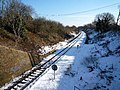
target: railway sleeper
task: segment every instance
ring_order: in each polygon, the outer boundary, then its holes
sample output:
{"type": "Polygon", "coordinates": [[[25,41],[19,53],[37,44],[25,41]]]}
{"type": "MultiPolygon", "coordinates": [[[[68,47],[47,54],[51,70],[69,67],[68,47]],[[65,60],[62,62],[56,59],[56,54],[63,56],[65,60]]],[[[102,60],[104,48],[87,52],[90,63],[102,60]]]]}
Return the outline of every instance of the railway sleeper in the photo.
{"type": "Polygon", "coordinates": [[[29,81],[24,80],[20,83],[24,84],[28,82],[29,81]]]}
{"type": "Polygon", "coordinates": [[[35,77],[35,78],[39,75],[37,74],[32,74],[29,76],[34,77],[35,77]]]}
{"type": "Polygon", "coordinates": [[[40,72],[34,72],[33,74],[37,75],[41,72],[43,71],[38,71],[40,72]]]}
{"type": "Polygon", "coordinates": [[[16,90],[12,88],[11,90],[16,90]]]}
{"type": "MultiPolygon", "coordinates": [[[[14,89],[17,84],[21,82],[20,80],[13,82],[13,85],[8,87],[7,89],[4,90],[9,90],[14,89]]],[[[16,89],[15,88],[15,90],[16,90],[16,89]]]]}
{"type": "Polygon", "coordinates": [[[34,79],[36,77],[34,76],[29,76],[30,79],[34,79]]]}
{"type": "Polygon", "coordinates": [[[41,67],[40,70],[42,70],[47,69],[45,67],[41,67]]]}
{"type": "Polygon", "coordinates": [[[17,85],[13,87],[13,90],[18,90],[19,86],[18,88],[18,85],[17,85]]]}
{"type": "Polygon", "coordinates": [[[21,87],[25,85],[25,84],[20,83],[16,86],[21,87]]]}
{"type": "MultiPolygon", "coordinates": [[[[39,70],[36,70],[37,73],[41,73],[43,71],[39,70]]],[[[34,73],[35,73],[35,72],[34,71],[34,73]]]]}
{"type": "Polygon", "coordinates": [[[31,81],[33,79],[27,78],[24,80],[31,81]]]}
{"type": "Polygon", "coordinates": [[[21,82],[21,84],[25,84],[27,82],[21,82]]]}

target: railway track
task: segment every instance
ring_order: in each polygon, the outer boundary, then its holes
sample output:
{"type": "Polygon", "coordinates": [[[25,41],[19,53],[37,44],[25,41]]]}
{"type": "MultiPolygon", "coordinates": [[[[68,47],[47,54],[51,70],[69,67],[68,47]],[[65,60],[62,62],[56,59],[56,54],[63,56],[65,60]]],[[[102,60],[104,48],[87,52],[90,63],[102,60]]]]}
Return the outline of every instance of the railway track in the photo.
{"type": "Polygon", "coordinates": [[[55,55],[47,61],[45,63],[37,65],[34,69],[32,69],[29,73],[22,75],[22,77],[16,81],[12,83],[13,84],[5,89],[6,90],[23,90],[34,81],[43,74],[44,74],[45,70],[46,70],[52,65],[56,62],[66,53],[75,45],[77,41],[76,40],[81,34],[80,32],[80,34],[68,42],[68,44],[66,44],[65,48],[60,51],[55,55]]]}

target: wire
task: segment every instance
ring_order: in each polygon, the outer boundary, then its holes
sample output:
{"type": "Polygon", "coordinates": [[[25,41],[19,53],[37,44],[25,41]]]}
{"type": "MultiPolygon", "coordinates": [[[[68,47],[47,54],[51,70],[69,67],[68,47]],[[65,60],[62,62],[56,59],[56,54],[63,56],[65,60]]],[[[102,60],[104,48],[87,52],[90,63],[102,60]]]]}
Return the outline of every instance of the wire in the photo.
{"type": "Polygon", "coordinates": [[[71,15],[84,13],[93,11],[105,8],[113,6],[119,4],[120,2],[118,3],[117,3],[105,6],[93,9],[84,11],[72,13],[66,14],[60,14],[63,15],[71,15]]]}
{"type": "Polygon", "coordinates": [[[118,4],[120,4],[120,2],[119,2],[117,3],[116,3],[109,5],[97,8],[84,11],[78,12],[69,13],[65,14],[57,14],[59,15],[55,14],[57,15],[54,14],[50,15],[46,14],[46,16],[53,16],[51,17],[58,16],[66,16],[78,14],[81,14],[94,11],[98,10],[109,7],[114,6],[118,4]]]}

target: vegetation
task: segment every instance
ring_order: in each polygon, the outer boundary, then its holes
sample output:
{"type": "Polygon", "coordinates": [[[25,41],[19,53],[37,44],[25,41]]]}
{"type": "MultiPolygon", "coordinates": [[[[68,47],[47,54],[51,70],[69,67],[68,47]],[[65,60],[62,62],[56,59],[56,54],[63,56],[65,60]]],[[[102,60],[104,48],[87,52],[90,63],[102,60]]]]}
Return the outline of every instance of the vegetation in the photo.
{"type": "Polygon", "coordinates": [[[111,26],[115,25],[115,19],[113,15],[109,13],[104,13],[96,15],[95,19],[96,29],[97,31],[103,33],[101,32],[105,32],[110,30],[113,28],[111,26]]]}
{"type": "Polygon", "coordinates": [[[83,26],[78,27],[78,29],[85,31],[87,34],[88,32],[88,31],[92,29],[93,30],[98,31],[96,32],[103,33],[108,31],[112,31],[110,30],[115,31],[120,31],[120,25],[117,25],[116,21],[115,23],[115,19],[114,16],[110,13],[106,12],[108,13],[105,13],[99,14],[95,16],[94,22],[91,23],[83,26]]]}
{"type": "MultiPolygon", "coordinates": [[[[118,27],[115,23],[115,20],[113,15],[109,13],[105,13],[99,14],[97,15],[94,22],[90,24],[88,24],[82,27],[79,27],[78,29],[74,26],[71,27],[67,26],[66,27],[64,26],[60,23],[55,21],[47,20],[43,17],[33,18],[32,15],[34,11],[32,7],[26,5],[19,0],[0,0],[0,45],[3,45],[1,46],[0,47],[0,78],[1,82],[0,83],[0,87],[5,83],[9,81],[13,78],[19,75],[25,71],[31,68],[31,66],[33,66],[39,63],[44,56],[39,56],[38,49],[42,47],[40,46],[47,45],[52,45],[64,40],[67,39],[71,38],[70,32],[77,31],[82,28],[82,29],[87,30],[88,28],[93,29],[97,29],[95,30],[101,33],[106,32],[115,28],[119,30],[120,30],[119,25],[118,27]],[[4,47],[3,46],[11,47],[17,49],[29,52],[31,57],[32,57],[33,61],[32,60],[33,63],[30,62],[29,59],[28,53],[22,52],[12,49],[4,47]]],[[[88,58],[85,60],[90,59],[88,60],[83,63],[87,65],[89,63],[95,65],[96,62],[91,61],[93,58],[93,60],[97,60],[96,58],[92,57],[88,58]]],[[[46,54],[45,56],[55,51],[54,49],[53,51],[46,54]]]]}
{"type": "Polygon", "coordinates": [[[73,28],[68,26],[66,27],[64,26],[60,23],[55,21],[47,20],[46,19],[41,17],[37,18],[32,18],[33,10],[31,6],[28,6],[18,0],[0,0],[0,6],[1,4],[0,11],[0,35],[1,39],[0,40],[0,44],[3,45],[19,49],[24,51],[31,52],[35,51],[40,47],[43,45],[51,45],[59,42],[60,41],[64,41],[62,40],[67,39],[71,38],[72,37],[68,34],[74,30],[76,30],[76,28],[73,28]]]}
{"type": "Polygon", "coordinates": [[[75,26],[71,27],[67,26],[66,27],[64,26],[60,23],[55,21],[47,20],[46,19],[42,17],[34,18],[32,16],[33,12],[34,12],[31,6],[28,6],[18,0],[0,0],[0,53],[0,78],[1,82],[0,83],[0,87],[9,81],[17,76],[21,75],[23,73],[27,70],[39,63],[43,57],[45,57],[55,51],[55,50],[46,54],[47,55],[41,56],[39,55],[38,50],[41,46],[46,45],[52,45],[64,40],[67,39],[71,38],[70,32],[77,30],[75,26]],[[29,53],[19,51],[12,49],[4,47],[3,46],[11,47],[17,49],[24,51],[26,51],[29,53]],[[28,53],[30,56],[32,57],[28,57],[28,53]]]}

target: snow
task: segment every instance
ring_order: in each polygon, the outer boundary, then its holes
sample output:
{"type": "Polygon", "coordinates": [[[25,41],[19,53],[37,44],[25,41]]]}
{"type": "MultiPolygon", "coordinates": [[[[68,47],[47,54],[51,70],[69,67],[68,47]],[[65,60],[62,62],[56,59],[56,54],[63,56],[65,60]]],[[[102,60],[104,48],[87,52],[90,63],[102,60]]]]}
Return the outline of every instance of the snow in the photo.
{"type": "MultiPolygon", "coordinates": [[[[120,68],[120,56],[112,55],[114,54],[109,54],[109,52],[108,47],[111,50],[115,51],[117,47],[120,46],[119,42],[117,42],[118,40],[118,38],[114,39],[114,42],[111,37],[110,39],[108,36],[105,38],[103,38],[103,41],[97,43],[91,44],[84,44],[86,37],[85,33],[83,31],[81,35],[78,40],[77,38],[78,41],[70,51],[69,51],[61,58],[55,63],[58,67],[58,69],[55,73],[55,80],[54,77],[54,72],[51,67],[43,74],[45,75],[40,76],[37,81],[30,85],[30,87],[27,87],[26,90],[80,90],[88,90],[86,89],[94,90],[92,89],[99,90],[120,90],[120,68]],[[105,41],[104,40],[110,41],[109,42],[107,46],[108,48],[106,48],[103,44],[107,42],[105,41]],[[77,48],[77,45],[79,45],[79,48],[77,48]]],[[[48,59],[52,56],[51,55],[47,57],[49,58],[48,59]]],[[[97,34],[93,33],[94,36],[97,34]]],[[[91,38],[93,38],[92,36],[91,34],[91,38]]],[[[114,36],[113,38],[115,38],[114,36]]]]}
{"type": "MultiPolygon", "coordinates": [[[[90,41],[88,41],[93,43],[91,44],[84,44],[86,39],[86,35],[82,30],[82,33],[76,41],[78,42],[64,55],[55,63],[57,66],[58,68],[56,72],[55,70],[55,80],[54,77],[54,72],[51,67],[49,68],[39,77],[24,90],[120,90],[120,44],[119,40],[120,40],[119,35],[114,35],[110,32],[105,33],[101,39],[100,40],[96,40],[100,38],[95,35],[99,34],[95,32],[90,33],[90,41]],[[78,46],[79,44],[79,48],[78,46]]],[[[47,52],[53,49],[53,48],[57,48],[57,51],[54,53],[45,58],[41,63],[43,63],[48,60],[58,52],[65,48],[67,44],[67,41],[63,42],[61,42],[51,47],[47,46],[44,50],[47,52]]],[[[39,70],[35,73],[39,73],[40,72],[39,70]]]]}
{"type": "MultiPolygon", "coordinates": [[[[74,38],[72,38],[68,40],[63,41],[65,42],[60,42],[52,46],[48,45],[50,46],[42,46],[40,49],[39,47],[38,53],[39,51],[41,56],[42,55],[46,54],[51,51],[54,50],[58,50],[64,48],[64,47],[67,43],[68,42],[72,39],[74,38]]],[[[72,35],[75,37],[78,35],[74,32],[73,32],[69,34],[72,35]]]]}
{"type": "MultiPolygon", "coordinates": [[[[79,54],[77,47],[78,44],[82,46],[85,41],[85,34],[83,31],[82,33],[77,40],[77,42],[72,49],[63,56],[62,57],[62,58],[55,63],[58,67],[58,69],[55,73],[56,74],[55,77],[55,81],[54,79],[54,72],[50,66],[49,70],[47,70],[47,73],[46,73],[42,76],[39,78],[37,82],[35,82],[35,83],[30,89],[29,87],[25,89],[34,90],[51,90],[58,89],[59,85],[60,87],[60,82],[62,86],[63,81],[62,83],[63,80],[66,75],[65,76],[65,72],[67,73],[68,68],[72,65],[73,67],[73,64],[76,58],[76,54],[78,56],[76,52],[78,52],[79,54]]],[[[48,59],[52,56],[51,55],[46,58],[48,59]]],[[[66,87],[65,90],[68,90],[69,87],[66,87]]],[[[79,45],[79,49],[81,48],[79,45]]],[[[71,84],[73,83],[69,83],[71,84]]],[[[69,85],[71,86],[73,85],[69,85]]],[[[66,79],[65,80],[66,82],[66,79]]]]}
{"type": "Polygon", "coordinates": [[[120,39],[119,37],[116,41],[116,39],[112,41],[109,45],[110,50],[113,51],[117,49],[119,47],[120,43],[120,39]]]}

